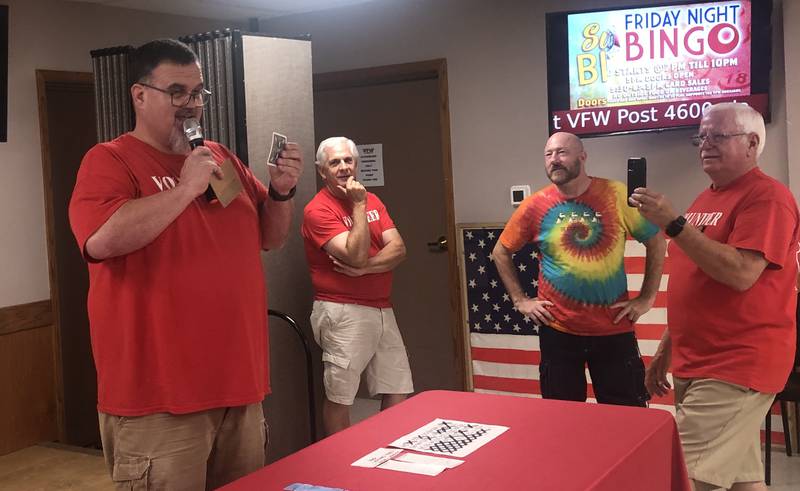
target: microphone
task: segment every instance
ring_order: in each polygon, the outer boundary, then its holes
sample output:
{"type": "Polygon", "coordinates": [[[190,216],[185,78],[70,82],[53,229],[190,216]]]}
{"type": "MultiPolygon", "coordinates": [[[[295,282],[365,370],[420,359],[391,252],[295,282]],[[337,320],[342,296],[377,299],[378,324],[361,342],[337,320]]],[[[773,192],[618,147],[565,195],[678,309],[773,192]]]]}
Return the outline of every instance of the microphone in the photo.
{"type": "MultiPolygon", "coordinates": [[[[184,132],[189,141],[190,148],[193,150],[199,146],[204,146],[204,140],[202,128],[199,122],[196,118],[189,118],[184,120],[183,125],[184,132]]],[[[209,183],[209,185],[205,193],[206,200],[210,202],[217,198],[213,189],[209,183]]]]}

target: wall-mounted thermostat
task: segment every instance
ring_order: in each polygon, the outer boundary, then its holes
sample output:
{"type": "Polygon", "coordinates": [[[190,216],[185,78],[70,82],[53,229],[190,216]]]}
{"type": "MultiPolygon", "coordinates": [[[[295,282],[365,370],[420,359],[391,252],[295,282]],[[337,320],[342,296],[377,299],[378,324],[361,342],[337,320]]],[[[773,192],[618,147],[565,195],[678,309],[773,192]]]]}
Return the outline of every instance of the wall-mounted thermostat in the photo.
{"type": "Polygon", "coordinates": [[[510,197],[512,206],[517,206],[526,198],[531,194],[531,190],[529,185],[513,185],[510,189],[510,197]]]}

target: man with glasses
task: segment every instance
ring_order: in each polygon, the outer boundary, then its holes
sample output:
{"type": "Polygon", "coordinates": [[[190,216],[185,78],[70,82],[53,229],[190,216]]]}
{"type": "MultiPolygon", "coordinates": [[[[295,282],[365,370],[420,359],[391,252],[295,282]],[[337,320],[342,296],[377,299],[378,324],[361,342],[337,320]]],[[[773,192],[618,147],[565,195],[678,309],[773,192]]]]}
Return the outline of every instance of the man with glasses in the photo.
{"type": "Polygon", "coordinates": [[[135,130],[92,148],[82,160],[70,206],[70,223],[83,255],[89,264],[90,286],[88,305],[93,352],[98,376],[98,408],[104,455],[113,480],[119,489],[213,489],[262,467],[265,459],[266,430],[261,402],[269,391],[266,298],[260,251],[279,247],[285,242],[292,215],[294,189],[304,165],[298,145],[287,143],[275,167],[269,166],[269,188],[258,181],[230,150],[212,141],[192,150],[182,128],[186,118],[200,118],[211,93],[205,89],[197,57],[188,46],[173,40],[158,40],[139,47],[132,54],[130,94],[136,118],[135,130]],[[222,177],[221,163],[229,158],[244,190],[226,207],[203,197],[212,174],[222,177]]]}
{"type": "Polygon", "coordinates": [[[646,384],[650,393],[664,395],[671,387],[665,375],[672,365],[677,422],[689,472],[696,489],[766,490],[761,459],[760,428],[777,392],[783,389],[793,362],[795,345],[795,257],[798,247],[798,209],[787,186],[764,174],[757,164],[765,143],[765,126],[761,114],[745,104],[723,103],[712,106],[703,114],[698,134],[692,141],[699,146],[700,162],[711,182],[682,216],[677,214],[667,198],[651,189],[639,188],[630,199],[649,220],[661,227],[672,240],[669,249],[671,268],[668,299],[668,328],[646,373],[646,384]]]}

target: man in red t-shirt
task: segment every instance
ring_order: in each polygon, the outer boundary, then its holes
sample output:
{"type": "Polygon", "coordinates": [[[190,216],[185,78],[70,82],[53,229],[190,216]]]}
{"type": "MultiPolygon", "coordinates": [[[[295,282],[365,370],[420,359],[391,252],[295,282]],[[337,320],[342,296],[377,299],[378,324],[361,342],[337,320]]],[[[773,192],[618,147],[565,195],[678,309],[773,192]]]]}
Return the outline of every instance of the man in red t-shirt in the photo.
{"type": "Polygon", "coordinates": [[[227,148],[210,141],[192,150],[182,128],[186,118],[200,118],[211,93],[205,89],[197,57],[187,45],[173,40],[157,40],[139,47],[132,54],[130,95],[137,120],[133,131],[91,148],[82,161],[69,209],[72,229],[88,265],[90,278],[88,307],[93,353],[97,371],[100,430],[107,466],[118,489],[208,489],[218,487],[263,466],[266,437],[262,401],[269,391],[266,300],[260,250],[281,247],[287,236],[293,209],[292,195],[303,165],[299,147],[288,143],[274,167],[270,167],[269,191],[227,148]],[[221,178],[223,161],[230,160],[244,190],[225,207],[204,197],[212,173],[221,178]]]}
{"type": "Polygon", "coordinates": [[[302,228],[305,250],[315,294],[311,322],[316,341],[323,350],[324,380],[326,396],[323,407],[323,424],[328,435],[350,426],[349,411],[357,392],[362,372],[366,371],[366,382],[371,395],[382,394],[382,409],[395,405],[414,390],[407,355],[390,302],[392,271],[405,257],[404,243],[382,202],[355,179],[359,155],[354,142],[342,136],[325,139],[320,145],[316,155],[318,171],[325,185],[305,208],[302,228]]]}
{"type": "Polygon", "coordinates": [[[689,473],[697,489],[766,490],[760,452],[760,428],[777,392],[783,390],[795,356],[796,254],[798,247],[798,210],[791,192],[780,182],[764,174],[756,164],[765,142],[765,126],[761,114],[745,104],[723,103],[710,107],[704,114],[694,143],[700,147],[700,161],[712,183],[681,216],[664,196],[647,189],[639,189],[631,198],[643,215],[662,228],[672,239],[669,252],[672,267],[668,290],[668,327],[645,376],[649,392],[662,395],[670,388],[666,375],[671,363],[675,388],[676,416],[689,473]]]}

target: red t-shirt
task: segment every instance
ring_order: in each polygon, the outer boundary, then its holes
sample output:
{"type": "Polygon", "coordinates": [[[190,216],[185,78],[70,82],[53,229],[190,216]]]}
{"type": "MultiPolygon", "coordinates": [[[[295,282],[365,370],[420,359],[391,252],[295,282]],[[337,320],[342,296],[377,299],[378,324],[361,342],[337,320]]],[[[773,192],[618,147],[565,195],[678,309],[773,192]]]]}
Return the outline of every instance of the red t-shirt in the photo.
{"type": "MultiPolygon", "coordinates": [[[[315,292],[315,299],[340,303],[355,304],[382,308],[391,307],[390,297],[392,284],[392,271],[352,277],[334,271],[334,266],[323,246],[334,237],[352,228],[352,206],[350,202],[338,199],[325,187],[305,206],[302,230],[306,255],[315,292]]],[[[370,239],[369,257],[376,255],[384,246],[382,233],[387,230],[396,228],[384,205],[375,194],[367,192],[366,210],[370,239]]]]}
{"type": "Polygon", "coordinates": [[[146,197],[176,186],[185,156],[165,154],[127,133],[111,142],[96,145],[83,158],[69,208],[72,230],[89,264],[90,285],[88,307],[93,352],[98,376],[98,410],[115,415],[134,416],[159,412],[184,413],[259,402],[269,392],[266,297],[261,261],[260,205],[266,198],[266,189],[230,151],[217,143],[206,142],[218,163],[230,157],[242,181],[244,190],[227,208],[198,196],[151,244],[125,255],[96,262],[85,254],[86,240],[128,200],[146,197]]]}
{"type": "Polygon", "coordinates": [[[762,252],[769,263],[754,285],[745,292],[738,292],[706,275],[673,240],[669,247],[671,270],[668,293],[668,324],[673,346],[672,370],[676,376],[688,378],[713,378],[745,386],[764,393],[777,393],[783,389],[792,365],[795,346],[795,280],[797,271],[795,255],[798,249],[798,210],[792,195],[785,186],[756,168],[724,188],[704,190],[685,214],[688,222],[698,228],[709,238],[736,248],[762,252]]]}

